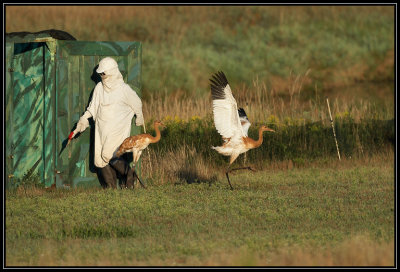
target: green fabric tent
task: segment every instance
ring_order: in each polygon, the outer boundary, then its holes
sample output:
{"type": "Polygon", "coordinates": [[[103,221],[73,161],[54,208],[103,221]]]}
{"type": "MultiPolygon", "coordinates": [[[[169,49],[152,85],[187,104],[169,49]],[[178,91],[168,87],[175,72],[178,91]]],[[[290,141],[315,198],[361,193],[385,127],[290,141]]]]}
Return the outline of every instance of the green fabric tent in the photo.
{"type": "MultiPolygon", "coordinates": [[[[125,81],[141,96],[141,42],[101,42],[62,40],[57,40],[46,34],[32,35],[23,37],[6,38],[6,110],[6,186],[13,186],[24,180],[35,177],[47,187],[55,184],[59,187],[67,186],[71,187],[93,185],[100,186],[93,161],[94,139],[94,124],[73,141],[64,149],[67,137],[87,107],[96,83],[101,80],[95,71],[98,62],[104,57],[109,56],[115,58],[125,81]]],[[[133,118],[131,135],[141,133],[141,128],[136,126],[133,118]]],[[[140,163],[136,167],[140,177],[140,163]]]]}

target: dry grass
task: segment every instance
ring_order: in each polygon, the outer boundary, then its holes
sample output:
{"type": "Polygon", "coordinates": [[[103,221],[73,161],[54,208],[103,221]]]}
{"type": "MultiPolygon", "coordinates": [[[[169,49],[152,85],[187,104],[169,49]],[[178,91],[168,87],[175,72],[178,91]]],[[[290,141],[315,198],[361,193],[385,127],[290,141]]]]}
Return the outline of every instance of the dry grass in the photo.
{"type": "MultiPolygon", "coordinates": [[[[339,266],[351,267],[362,266],[394,266],[394,242],[382,243],[373,242],[365,236],[358,235],[335,246],[322,248],[311,247],[307,248],[301,247],[290,247],[282,248],[273,252],[264,254],[256,254],[247,248],[240,248],[234,253],[230,254],[222,253],[211,258],[203,263],[196,262],[196,260],[192,260],[196,265],[217,266],[263,266],[268,267],[277,266],[284,267],[293,266],[297,267],[302,266],[309,267],[320,266],[324,267],[339,266]]],[[[175,265],[186,265],[183,263],[179,264],[175,262],[175,265]]]]}
{"type": "MultiPolygon", "coordinates": [[[[310,84],[309,70],[302,75],[291,75],[289,80],[279,90],[267,87],[265,83],[254,78],[252,88],[231,85],[232,91],[239,107],[244,108],[251,122],[265,122],[275,118],[281,121],[300,120],[305,120],[313,122],[329,119],[326,97],[328,97],[333,117],[338,116],[349,115],[357,122],[363,119],[391,119],[394,115],[394,100],[389,99],[394,95],[390,86],[378,86],[364,85],[348,87],[335,91],[324,91],[330,95],[326,96],[315,85],[313,90],[304,88],[304,84],[310,84]],[[381,99],[372,99],[371,92],[380,93],[381,99]]],[[[154,119],[173,118],[177,117],[186,121],[194,117],[204,118],[212,115],[212,104],[211,95],[188,96],[178,91],[169,95],[161,93],[151,93],[144,96],[143,112],[147,122],[151,125],[154,119]]]]}
{"type": "Polygon", "coordinates": [[[394,266],[394,242],[386,243],[375,243],[362,236],[358,236],[344,242],[335,248],[316,250],[306,250],[299,248],[281,250],[277,253],[271,255],[267,262],[267,265],[282,266],[394,266]]]}
{"type": "Polygon", "coordinates": [[[247,247],[242,247],[232,252],[215,252],[212,256],[203,259],[193,256],[179,257],[172,259],[156,259],[152,258],[151,261],[141,260],[137,260],[134,255],[129,258],[122,258],[115,250],[115,244],[118,243],[118,239],[112,239],[107,241],[71,239],[62,242],[62,247],[58,241],[44,241],[40,242],[40,251],[42,252],[34,265],[23,260],[11,259],[7,259],[7,266],[241,266],[268,267],[279,266],[283,267],[296,266],[302,266],[311,267],[318,266],[329,267],[334,266],[357,267],[379,266],[394,267],[394,242],[375,242],[371,240],[366,236],[359,235],[342,242],[335,246],[325,247],[295,247],[289,246],[267,252],[263,254],[255,253],[247,247]],[[90,256],[84,251],[90,248],[92,250],[96,248],[95,254],[90,256]],[[96,253],[106,257],[98,259],[96,253]],[[80,256],[85,256],[85,258],[80,258],[80,256]]]}
{"type": "MultiPolygon", "coordinates": [[[[240,248],[231,252],[218,252],[203,259],[196,257],[187,257],[167,259],[136,260],[134,255],[129,259],[122,259],[118,251],[119,241],[114,239],[107,239],[103,241],[81,240],[68,240],[59,242],[49,240],[33,241],[42,252],[39,259],[35,259],[35,265],[46,266],[74,266],[78,265],[99,266],[119,265],[134,266],[182,266],[186,265],[205,266],[392,266],[394,262],[394,242],[378,242],[370,240],[367,236],[356,236],[339,244],[327,247],[299,246],[284,246],[269,252],[253,253],[254,249],[240,248]],[[88,258],[87,249],[95,250],[88,258]],[[99,261],[97,256],[106,256],[99,261]]],[[[224,7],[173,7],[139,6],[130,7],[72,6],[6,6],[6,32],[19,31],[38,31],[52,28],[65,30],[80,40],[116,40],[120,41],[145,40],[150,43],[156,44],[172,38],[176,49],[181,48],[190,25],[199,25],[210,18],[217,23],[230,18],[219,15],[225,12],[224,7]],[[141,26],[158,31],[143,33],[141,26]],[[137,25],[129,25],[133,21],[137,25]],[[127,22],[131,18],[136,18],[127,22]]],[[[357,121],[366,118],[388,119],[394,116],[394,97],[393,88],[386,88],[378,91],[384,111],[375,108],[375,97],[366,85],[354,87],[345,82],[341,85],[330,86],[326,85],[320,86],[309,78],[314,71],[306,68],[305,73],[297,74],[292,73],[286,78],[272,76],[269,85],[255,77],[251,86],[233,84],[231,86],[239,106],[245,109],[252,123],[269,121],[274,118],[284,121],[301,120],[319,121],[328,119],[325,95],[329,96],[333,116],[348,114],[357,121]]],[[[144,177],[152,181],[155,185],[176,181],[191,183],[196,182],[209,182],[223,178],[223,170],[215,167],[213,163],[197,156],[195,147],[183,145],[167,152],[161,156],[150,148],[142,154],[142,172],[144,177]]],[[[188,96],[182,90],[163,94],[148,92],[144,98],[143,108],[148,128],[154,119],[163,119],[169,116],[187,120],[195,116],[201,118],[210,117],[212,113],[211,98],[209,94],[188,96]]],[[[341,13],[347,7],[297,7],[277,6],[260,8],[260,14],[269,9],[275,9],[272,13],[274,23],[283,25],[290,21],[303,22],[306,18],[322,19],[339,22],[341,13]]],[[[329,168],[339,169],[357,165],[372,165],[386,167],[387,161],[394,161],[394,153],[390,149],[387,154],[380,154],[370,157],[362,157],[355,160],[343,157],[341,163],[333,158],[325,160],[308,162],[304,167],[323,166],[329,168]]],[[[331,71],[333,77],[349,79],[361,79],[367,68],[366,63],[359,63],[347,69],[331,71]]],[[[394,51],[392,50],[372,74],[378,76],[393,68],[394,51]]],[[[290,160],[272,162],[262,166],[264,170],[275,170],[290,169],[298,167],[290,160]]],[[[45,195],[45,189],[18,187],[17,195],[31,197],[45,195]]],[[[378,7],[354,7],[348,10],[350,14],[355,10],[368,13],[378,9],[383,13],[393,17],[393,10],[389,7],[378,7]]],[[[33,265],[16,256],[12,259],[7,259],[7,265],[33,265]]],[[[232,22],[227,21],[222,23],[229,32],[232,22]]],[[[251,24],[256,24],[260,17],[251,16],[251,24]]],[[[250,13],[250,9],[243,9],[243,19],[250,13]]],[[[244,161],[244,155],[237,160],[244,161]]]]}
{"type": "Polygon", "coordinates": [[[157,119],[161,120],[167,118],[173,118],[178,117],[183,120],[188,120],[193,117],[196,116],[200,118],[204,118],[211,113],[211,95],[207,96],[194,97],[188,98],[184,94],[180,92],[175,93],[170,95],[164,94],[148,94],[143,100],[143,112],[146,122],[146,126],[152,126],[153,120],[157,119]]]}
{"type": "Polygon", "coordinates": [[[162,156],[158,156],[158,154],[150,149],[142,154],[142,172],[146,179],[155,180],[157,184],[164,184],[172,181],[176,182],[177,181],[190,183],[205,182],[212,182],[216,180],[216,169],[210,162],[206,162],[201,156],[196,156],[196,147],[182,146],[167,152],[162,156]]]}
{"type": "Polygon", "coordinates": [[[96,191],[66,190],[43,193],[45,189],[28,188],[7,195],[7,265],[26,266],[393,266],[394,261],[393,196],[393,153],[379,155],[363,160],[326,161],[314,164],[321,168],[287,171],[281,164],[282,170],[274,171],[278,165],[271,166],[270,170],[252,174],[237,174],[233,179],[242,186],[233,193],[229,190],[221,169],[207,168],[212,163],[196,158],[194,150],[181,148],[175,152],[171,151],[166,158],[153,158],[153,176],[165,174],[164,183],[171,182],[165,186],[151,186],[146,190],[106,192],[100,188],[96,191]],[[210,187],[205,184],[173,186],[172,182],[177,181],[178,174],[185,166],[191,170],[180,179],[186,182],[200,173],[211,179],[217,174],[217,182],[210,187]],[[115,229],[125,231],[123,236],[105,235],[115,229]],[[292,215],[304,212],[307,224],[292,215]],[[204,220],[209,220],[215,226],[202,228],[204,220]],[[77,230],[86,230],[89,236],[84,236],[77,230]],[[109,212],[110,217],[103,218],[109,212]],[[270,220],[263,219],[268,215],[270,220]],[[97,220],[102,223],[98,227],[97,220]]]}
{"type": "MultiPolygon", "coordinates": [[[[128,18],[133,18],[155,27],[160,27],[160,23],[163,22],[163,17],[167,16],[171,24],[161,26],[174,31],[182,31],[180,26],[190,23],[202,23],[206,19],[216,16],[218,20],[226,20],[219,15],[226,11],[226,7],[220,6],[83,6],[75,6],[71,5],[67,6],[60,5],[50,6],[6,6],[6,31],[37,31],[50,28],[60,28],[66,31],[72,31],[79,37],[79,29],[82,29],[82,25],[92,25],[96,21],[96,28],[103,32],[102,26],[108,21],[119,24],[124,20],[128,18]]],[[[350,13],[355,11],[369,13],[378,11],[389,16],[393,16],[393,7],[375,6],[373,8],[366,6],[328,6],[324,7],[318,6],[261,6],[255,7],[240,8],[244,18],[252,14],[254,8],[259,10],[255,17],[251,19],[250,24],[254,24],[261,19],[260,14],[265,11],[269,10],[278,24],[284,24],[288,21],[296,21],[303,22],[307,17],[337,21],[340,20],[339,16],[341,12],[346,12],[350,13]]],[[[97,33],[93,32],[89,38],[96,41],[97,33]]],[[[117,39],[121,40],[118,33],[115,33],[117,39]]]]}
{"type": "Polygon", "coordinates": [[[356,236],[349,240],[347,240],[337,246],[332,248],[314,249],[291,248],[280,250],[276,253],[270,255],[267,259],[266,265],[281,266],[394,266],[394,242],[392,241],[388,243],[377,243],[370,240],[364,236],[356,236]]]}
{"type": "MultiPolygon", "coordinates": [[[[199,90],[191,89],[189,94],[178,87],[171,87],[162,94],[163,90],[156,90],[151,86],[144,90],[144,114],[146,119],[161,119],[167,116],[177,117],[187,120],[195,115],[201,118],[211,114],[211,99],[209,93],[199,95],[202,89],[207,89],[208,79],[211,75],[203,75],[210,63],[202,63],[201,56],[208,51],[197,52],[191,60],[183,53],[184,49],[192,46],[191,42],[194,38],[205,42],[203,46],[212,44],[210,36],[218,25],[234,36],[238,22],[245,27],[260,24],[266,15],[275,27],[290,26],[294,22],[301,25],[310,22],[335,22],[333,30],[343,34],[341,29],[346,19],[355,12],[363,14],[363,19],[356,23],[361,31],[370,14],[377,12],[382,15],[393,16],[393,7],[387,6],[269,6],[229,8],[221,6],[62,6],[5,6],[6,21],[5,28],[6,32],[21,31],[38,31],[52,28],[65,30],[80,40],[98,41],[103,40],[125,41],[140,40],[147,46],[144,51],[158,50],[150,55],[157,63],[162,60],[161,55],[171,53],[164,48],[173,48],[173,58],[177,63],[167,64],[172,66],[179,64],[186,69],[190,68],[190,74],[199,90]],[[205,22],[213,22],[190,37],[191,31],[205,22]],[[187,67],[186,62],[193,63],[187,67]]],[[[331,67],[325,70],[316,68],[309,69],[310,65],[305,63],[303,72],[299,72],[280,75],[271,74],[267,84],[265,78],[247,78],[251,84],[233,84],[236,75],[226,74],[239,106],[245,108],[250,120],[264,122],[273,115],[282,120],[286,118],[319,120],[327,118],[325,95],[329,96],[333,113],[338,114],[348,113],[355,119],[368,118],[377,112],[370,109],[378,102],[387,112],[376,118],[388,119],[394,117],[394,96],[393,87],[379,85],[371,87],[371,81],[360,86],[359,81],[380,79],[391,73],[394,63],[394,49],[389,49],[384,57],[374,69],[368,63],[374,56],[370,56],[348,67],[331,67]],[[316,83],[315,76],[319,73],[326,73],[323,82],[316,83]],[[370,75],[374,78],[363,78],[364,74],[370,75]],[[367,68],[376,70],[366,73],[367,68]],[[356,86],[348,85],[357,82],[356,86]]],[[[182,71],[171,79],[166,71],[153,75],[155,67],[144,67],[144,74],[152,73],[151,78],[144,78],[144,86],[149,85],[149,79],[153,80],[156,75],[160,81],[179,81],[184,74],[182,71]]],[[[150,59],[149,53],[143,58],[150,59]]],[[[297,61],[290,65],[294,68],[297,61]]],[[[177,85],[183,87],[183,81],[177,85]]]]}
{"type": "MultiPolygon", "coordinates": [[[[146,180],[150,180],[154,185],[158,185],[176,181],[190,183],[196,183],[200,182],[211,183],[219,179],[224,179],[225,168],[220,167],[211,161],[199,156],[195,147],[186,145],[182,145],[174,149],[164,153],[162,156],[150,147],[142,154],[141,158],[142,162],[141,167],[142,175],[146,180]]],[[[373,165],[385,168],[388,167],[387,162],[394,161],[394,149],[388,148],[370,156],[362,156],[350,157],[342,156],[340,162],[336,157],[322,158],[311,160],[306,160],[299,165],[292,160],[274,160],[266,162],[259,162],[254,165],[250,163],[254,169],[271,172],[275,171],[290,170],[296,168],[327,168],[341,170],[356,166],[360,167],[373,165]]],[[[250,165],[246,159],[247,155],[246,153],[239,156],[236,163],[240,165],[250,165]]],[[[227,168],[229,159],[225,157],[227,168]]]]}

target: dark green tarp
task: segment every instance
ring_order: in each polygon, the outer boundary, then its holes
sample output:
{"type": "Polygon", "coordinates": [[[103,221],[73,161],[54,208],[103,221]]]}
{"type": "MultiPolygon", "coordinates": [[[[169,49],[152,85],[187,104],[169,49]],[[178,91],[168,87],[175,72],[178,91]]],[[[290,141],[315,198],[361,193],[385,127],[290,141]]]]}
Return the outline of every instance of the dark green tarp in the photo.
{"type": "MultiPolygon", "coordinates": [[[[118,62],[120,70],[126,82],[141,96],[141,42],[98,42],[57,40],[43,34],[38,36],[30,36],[24,39],[18,38],[6,39],[6,173],[6,181],[8,186],[36,176],[46,187],[56,183],[57,187],[66,186],[99,185],[93,160],[94,140],[94,123],[60,153],[69,134],[87,107],[96,84],[100,79],[95,70],[98,63],[102,58],[108,56],[112,57],[118,62]]],[[[133,118],[131,135],[141,133],[141,128],[136,126],[133,118]]],[[[140,163],[136,168],[140,174],[140,163]]]]}

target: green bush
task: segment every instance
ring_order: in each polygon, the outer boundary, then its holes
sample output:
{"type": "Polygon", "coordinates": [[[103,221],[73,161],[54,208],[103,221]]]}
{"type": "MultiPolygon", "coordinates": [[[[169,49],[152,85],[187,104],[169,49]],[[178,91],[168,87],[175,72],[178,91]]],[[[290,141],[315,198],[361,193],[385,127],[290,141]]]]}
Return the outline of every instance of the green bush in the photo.
{"type": "MultiPolygon", "coordinates": [[[[303,160],[307,160],[324,157],[337,157],[337,150],[331,125],[322,122],[292,121],[289,125],[276,120],[266,124],[275,130],[275,133],[267,132],[263,134],[263,143],[260,147],[247,152],[247,158],[249,162],[254,163],[266,160],[303,160]]],[[[212,118],[193,118],[189,121],[169,118],[163,120],[167,127],[162,132],[162,140],[151,148],[161,156],[170,150],[176,150],[180,147],[191,146],[195,147],[198,155],[217,164],[225,165],[228,160],[210,147],[222,145],[222,140],[215,128],[212,118]]],[[[337,140],[341,156],[347,157],[372,154],[387,147],[394,148],[394,120],[363,120],[357,124],[349,115],[336,118],[334,122],[337,140]]],[[[258,140],[258,128],[262,125],[256,123],[249,128],[249,136],[258,140]]],[[[154,134],[154,130],[149,132],[154,134]]]]}

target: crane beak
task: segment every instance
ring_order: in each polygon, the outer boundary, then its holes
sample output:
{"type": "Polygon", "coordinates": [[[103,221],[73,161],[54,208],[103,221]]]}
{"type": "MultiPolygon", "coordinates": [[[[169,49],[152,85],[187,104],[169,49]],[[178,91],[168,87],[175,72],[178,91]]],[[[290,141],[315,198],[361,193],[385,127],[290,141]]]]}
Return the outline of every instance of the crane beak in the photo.
{"type": "Polygon", "coordinates": [[[267,131],[274,132],[276,131],[272,129],[267,127],[266,130],[267,131]]]}

